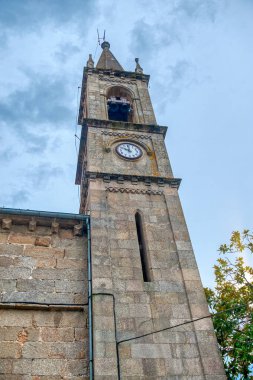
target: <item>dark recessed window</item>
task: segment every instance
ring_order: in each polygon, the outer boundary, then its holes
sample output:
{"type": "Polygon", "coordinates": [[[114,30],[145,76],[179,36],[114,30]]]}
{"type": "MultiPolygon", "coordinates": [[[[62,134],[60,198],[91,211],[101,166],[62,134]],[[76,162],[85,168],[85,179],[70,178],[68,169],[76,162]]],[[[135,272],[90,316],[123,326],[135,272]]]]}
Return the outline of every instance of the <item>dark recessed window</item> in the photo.
{"type": "Polygon", "coordinates": [[[144,235],[142,219],[140,214],[138,211],[135,215],[135,218],[137,233],[139,247],[140,255],[142,270],[143,278],[144,282],[150,282],[151,278],[149,266],[147,253],[144,235]]]}
{"type": "Polygon", "coordinates": [[[132,122],[133,120],[133,114],[132,99],[129,91],[125,88],[115,86],[115,87],[110,88],[107,94],[107,101],[108,119],[110,120],[128,122],[132,122]]]}

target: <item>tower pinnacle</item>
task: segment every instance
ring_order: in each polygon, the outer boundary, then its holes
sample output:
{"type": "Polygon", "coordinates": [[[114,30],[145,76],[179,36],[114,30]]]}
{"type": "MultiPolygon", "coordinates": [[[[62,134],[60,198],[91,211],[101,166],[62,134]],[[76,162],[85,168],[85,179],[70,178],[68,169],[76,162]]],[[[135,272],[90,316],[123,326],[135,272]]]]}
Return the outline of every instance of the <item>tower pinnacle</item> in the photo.
{"type": "Polygon", "coordinates": [[[96,69],[101,69],[117,71],[124,71],[123,67],[120,64],[114,56],[110,50],[110,43],[106,41],[104,41],[101,45],[101,47],[103,50],[96,66],[96,69]]]}

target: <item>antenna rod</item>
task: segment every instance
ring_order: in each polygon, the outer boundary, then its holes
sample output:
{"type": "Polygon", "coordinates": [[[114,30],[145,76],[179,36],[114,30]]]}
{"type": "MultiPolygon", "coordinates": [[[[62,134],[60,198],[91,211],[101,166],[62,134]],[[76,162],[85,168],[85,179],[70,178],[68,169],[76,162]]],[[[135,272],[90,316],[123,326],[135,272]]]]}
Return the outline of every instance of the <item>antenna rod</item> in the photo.
{"type": "Polygon", "coordinates": [[[104,43],[105,39],[105,35],[106,31],[105,29],[104,32],[103,37],[100,37],[98,28],[97,28],[98,42],[99,45],[102,45],[100,43],[101,39],[104,43]]]}

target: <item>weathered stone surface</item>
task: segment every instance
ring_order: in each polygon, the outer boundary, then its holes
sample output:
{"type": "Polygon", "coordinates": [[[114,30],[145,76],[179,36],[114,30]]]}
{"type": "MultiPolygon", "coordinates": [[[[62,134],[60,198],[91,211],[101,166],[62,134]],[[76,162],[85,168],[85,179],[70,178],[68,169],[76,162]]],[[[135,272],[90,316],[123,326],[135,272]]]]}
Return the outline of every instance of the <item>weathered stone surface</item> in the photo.
{"type": "Polygon", "coordinates": [[[0,346],[0,357],[3,358],[20,358],[21,356],[21,347],[19,343],[15,342],[2,342],[0,346]]]}
{"type": "Polygon", "coordinates": [[[29,339],[29,341],[35,341],[39,340],[40,336],[40,332],[39,330],[35,328],[25,327],[25,328],[18,326],[6,326],[4,327],[0,327],[0,334],[2,341],[21,341],[25,339],[29,339]]]}
{"type": "Polygon", "coordinates": [[[42,341],[49,342],[70,342],[74,341],[74,332],[75,332],[74,328],[55,328],[43,327],[40,329],[41,339],[42,341]]]}
{"type": "Polygon", "coordinates": [[[23,375],[31,374],[32,363],[32,359],[25,359],[21,358],[23,359],[14,360],[13,363],[13,374],[25,374],[23,375]]]}
{"type": "Polygon", "coordinates": [[[12,219],[8,218],[4,218],[3,220],[2,218],[2,228],[5,230],[10,230],[10,229],[12,225],[12,219]]]}
{"type": "Polygon", "coordinates": [[[30,245],[34,245],[36,239],[34,235],[30,234],[12,233],[11,233],[9,237],[9,243],[22,244],[26,245],[26,244],[30,245]]]}
{"type": "Polygon", "coordinates": [[[138,343],[136,344],[132,344],[131,347],[132,357],[135,358],[166,358],[164,359],[171,357],[171,348],[169,344],[148,344],[138,343]]]}
{"type": "Polygon", "coordinates": [[[85,293],[87,289],[87,284],[83,281],[57,280],[55,282],[55,291],[61,293],[80,293],[85,294],[85,293]]]}
{"type": "Polygon", "coordinates": [[[2,255],[11,256],[9,255],[17,256],[21,255],[23,253],[24,247],[23,245],[22,245],[4,244],[0,244],[0,255],[2,255]]]}
{"type": "Polygon", "coordinates": [[[102,374],[102,372],[104,376],[116,376],[117,374],[117,367],[116,358],[115,360],[110,358],[96,358],[94,363],[96,367],[97,369],[98,367],[98,372],[102,374]]]}
{"type": "Polygon", "coordinates": [[[71,281],[80,280],[84,280],[84,276],[85,276],[82,270],[68,269],[60,269],[56,268],[50,269],[43,269],[37,268],[39,269],[34,269],[32,273],[32,277],[35,279],[42,280],[47,280],[45,279],[52,280],[66,280],[64,279],[71,281]]]}
{"type": "Polygon", "coordinates": [[[59,268],[67,268],[72,269],[70,268],[77,269],[86,269],[87,265],[87,260],[81,259],[81,256],[80,259],[72,259],[62,258],[64,259],[59,258],[57,259],[57,263],[56,267],[59,268]]]}
{"type": "Polygon", "coordinates": [[[0,244],[2,243],[6,243],[8,239],[9,234],[8,231],[0,231],[0,244]]]}
{"type": "Polygon", "coordinates": [[[13,359],[7,359],[1,358],[0,363],[0,374],[8,374],[12,373],[13,363],[13,359]]]}
{"type": "Polygon", "coordinates": [[[31,270],[28,268],[21,268],[9,267],[8,269],[1,267],[0,268],[0,278],[4,280],[13,279],[25,279],[29,278],[31,274],[31,270]]]}
{"type": "Polygon", "coordinates": [[[17,280],[17,286],[16,284],[17,291],[24,292],[28,292],[32,290],[34,291],[43,292],[53,292],[54,290],[54,281],[50,280],[42,280],[38,281],[33,279],[29,279],[27,280],[23,279],[21,280],[17,280]]]}
{"type": "MultiPolygon", "coordinates": [[[[27,234],[28,226],[13,226],[9,232],[1,233],[0,248],[0,281],[1,301],[8,302],[34,302],[67,304],[87,302],[87,285],[85,279],[87,275],[85,238],[73,237],[72,231],[56,237],[49,236],[50,228],[37,226],[27,234]],[[64,259],[66,240],[73,257],[64,259]]],[[[44,311],[9,309],[0,309],[0,380],[52,380],[69,379],[73,380],[84,379],[88,380],[87,371],[87,342],[88,338],[87,329],[87,314],[79,311],[44,311]]]]}
{"type": "Polygon", "coordinates": [[[22,357],[27,358],[34,359],[39,358],[43,359],[44,358],[76,359],[80,359],[84,358],[84,346],[82,342],[73,342],[75,343],[67,342],[47,342],[26,342],[22,350],[22,357]]]}
{"type": "Polygon", "coordinates": [[[61,239],[73,239],[73,231],[69,229],[60,229],[59,235],[61,239]]]}
{"type": "Polygon", "coordinates": [[[44,236],[37,236],[35,240],[35,246],[38,246],[49,247],[51,243],[51,237],[49,236],[50,237],[44,236]]]}
{"type": "Polygon", "coordinates": [[[45,258],[50,258],[54,257],[56,258],[60,258],[64,257],[64,249],[60,248],[55,248],[35,246],[26,246],[24,251],[24,255],[27,256],[35,257],[36,258],[40,257],[45,258]]]}
{"type": "Polygon", "coordinates": [[[0,256],[0,267],[8,267],[12,265],[13,265],[14,261],[14,258],[5,256],[0,256]]]}

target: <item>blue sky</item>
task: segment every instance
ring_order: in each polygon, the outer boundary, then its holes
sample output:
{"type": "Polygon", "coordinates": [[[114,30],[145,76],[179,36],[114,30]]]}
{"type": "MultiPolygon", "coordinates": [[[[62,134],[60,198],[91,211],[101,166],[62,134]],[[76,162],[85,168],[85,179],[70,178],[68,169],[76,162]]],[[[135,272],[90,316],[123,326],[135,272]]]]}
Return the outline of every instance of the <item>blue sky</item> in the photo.
{"type": "Polygon", "coordinates": [[[76,125],[78,91],[82,78],[82,70],[90,53],[98,60],[101,50],[97,43],[96,28],[102,33],[105,28],[112,52],[127,71],[135,70],[134,58],[139,56],[144,72],[151,75],[150,91],[158,123],[169,127],[166,142],[175,176],[183,179],[180,190],[180,195],[204,285],[212,285],[212,267],[217,257],[217,249],[220,244],[226,242],[233,230],[247,228],[252,229],[253,211],[252,145],[253,137],[253,78],[252,74],[253,62],[253,2],[249,0],[176,0],[172,1],[150,0],[126,1],[98,0],[1,0],[0,5],[0,82],[0,154],[1,172],[0,205],[7,207],[72,212],[78,212],[78,190],[74,183],[76,163],[75,133],[80,134],[80,127],[76,125]]]}

